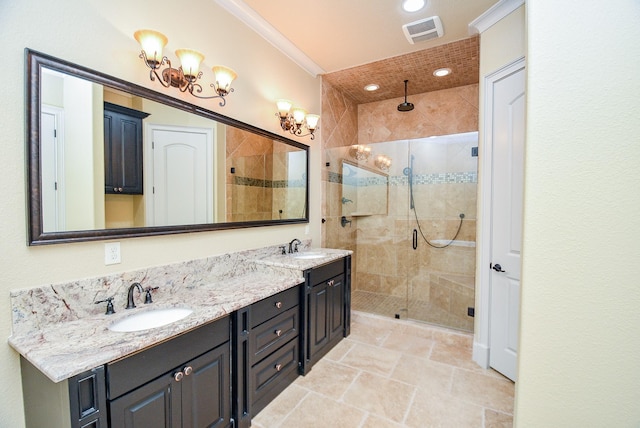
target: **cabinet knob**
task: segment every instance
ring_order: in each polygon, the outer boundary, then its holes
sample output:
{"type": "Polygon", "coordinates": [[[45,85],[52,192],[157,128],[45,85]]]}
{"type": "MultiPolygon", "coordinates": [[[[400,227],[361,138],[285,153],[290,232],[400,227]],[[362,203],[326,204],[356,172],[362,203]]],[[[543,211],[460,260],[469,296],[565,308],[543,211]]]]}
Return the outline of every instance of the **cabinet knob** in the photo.
{"type": "Polygon", "coordinates": [[[120,186],[118,189],[118,193],[119,191],[121,193],[123,190],[122,186],[121,188],[120,186]]]}
{"type": "Polygon", "coordinates": [[[279,372],[282,368],[282,366],[279,362],[278,364],[276,364],[274,368],[275,368],[275,370],[279,372]]]}
{"type": "Polygon", "coordinates": [[[282,330],[280,329],[276,330],[275,330],[274,334],[278,337],[280,337],[282,333],[282,330]]]}
{"type": "Polygon", "coordinates": [[[179,371],[180,372],[175,373],[173,377],[176,382],[180,382],[183,378],[184,376],[183,372],[179,371]]]}
{"type": "Polygon", "coordinates": [[[331,281],[327,281],[329,282],[327,283],[329,287],[332,287],[334,284],[334,280],[329,280],[331,281]]]}
{"type": "Polygon", "coordinates": [[[186,366],[188,367],[185,367],[183,371],[185,376],[189,376],[192,372],[193,370],[191,366],[186,366]]]}
{"type": "Polygon", "coordinates": [[[281,301],[278,301],[275,303],[275,307],[279,309],[282,308],[282,303],[281,301]]]}

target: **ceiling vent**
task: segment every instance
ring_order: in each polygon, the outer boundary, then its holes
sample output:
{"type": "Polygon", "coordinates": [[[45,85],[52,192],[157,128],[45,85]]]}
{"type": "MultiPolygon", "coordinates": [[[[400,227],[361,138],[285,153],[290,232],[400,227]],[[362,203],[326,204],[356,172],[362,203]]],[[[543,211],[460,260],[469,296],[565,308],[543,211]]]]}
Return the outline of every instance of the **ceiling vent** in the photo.
{"type": "Polygon", "coordinates": [[[442,37],[444,33],[441,20],[438,15],[424,19],[406,24],[402,26],[403,31],[406,37],[411,44],[442,37]]]}

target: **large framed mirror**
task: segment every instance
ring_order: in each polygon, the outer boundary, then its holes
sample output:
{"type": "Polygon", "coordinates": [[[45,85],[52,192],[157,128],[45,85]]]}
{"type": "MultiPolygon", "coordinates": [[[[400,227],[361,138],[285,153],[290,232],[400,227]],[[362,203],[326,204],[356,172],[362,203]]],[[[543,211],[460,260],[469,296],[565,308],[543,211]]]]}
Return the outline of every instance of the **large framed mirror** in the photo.
{"type": "Polygon", "coordinates": [[[26,49],[27,171],[29,229],[28,244],[35,245],[287,224],[308,222],[309,154],[308,146],[188,103],[102,73],[31,50],[26,49]]]}

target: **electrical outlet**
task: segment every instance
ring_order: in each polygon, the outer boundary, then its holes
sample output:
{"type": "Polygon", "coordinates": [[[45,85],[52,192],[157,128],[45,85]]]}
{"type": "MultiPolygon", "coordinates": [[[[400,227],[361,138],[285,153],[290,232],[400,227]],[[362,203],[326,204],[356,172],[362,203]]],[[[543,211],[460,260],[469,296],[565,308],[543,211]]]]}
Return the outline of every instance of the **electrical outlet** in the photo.
{"type": "Polygon", "coordinates": [[[119,264],[120,262],[121,264],[120,242],[114,242],[110,243],[105,243],[105,265],[119,264]]]}
{"type": "Polygon", "coordinates": [[[305,228],[305,235],[309,235],[310,231],[310,229],[309,225],[306,225],[305,228]]]}

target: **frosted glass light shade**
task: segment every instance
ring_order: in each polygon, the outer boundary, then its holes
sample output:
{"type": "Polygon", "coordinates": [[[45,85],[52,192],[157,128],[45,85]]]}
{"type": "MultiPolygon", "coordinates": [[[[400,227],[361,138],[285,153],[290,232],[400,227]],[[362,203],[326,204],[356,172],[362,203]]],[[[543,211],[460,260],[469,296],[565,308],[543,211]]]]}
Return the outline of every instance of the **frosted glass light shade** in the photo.
{"type": "Polygon", "coordinates": [[[162,52],[168,41],[167,37],[158,31],[143,29],[145,30],[139,30],[134,33],[134,37],[140,44],[142,49],[147,57],[147,61],[157,63],[161,62],[163,56],[162,52]]]}
{"type": "Polygon", "coordinates": [[[211,69],[214,72],[216,84],[216,89],[219,93],[221,91],[225,93],[228,93],[232,83],[235,79],[237,77],[237,73],[233,70],[227,67],[223,66],[215,66],[211,69]]]}
{"type": "Polygon", "coordinates": [[[179,49],[175,51],[180,61],[184,76],[193,77],[198,75],[200,64],[204,59],[204,55],[199,52],[195,50],[189,49],[179,49]]]}
{"type": "Polygon", "coordinates": [[[307,128],[311,131],[315,130],[317,126],[320,116],[315,114],[307,114],[306,117],[307,128]]]}
{"type": "Polygon", "coordinates": [[[293,119],[294,117],[294,122],[299,125],[304,121],[306,114],[306,110],[303,110],[305,109],[299,107],[295,107],[292,111],[293,119]]]}
{"type": "Polygon", "coordinates": [[[279,116],[282,117],[286,117],[288,114],[293,104],[291,101],[284,99],[279,99],[275,101],[277,106],[279,116]]]}

